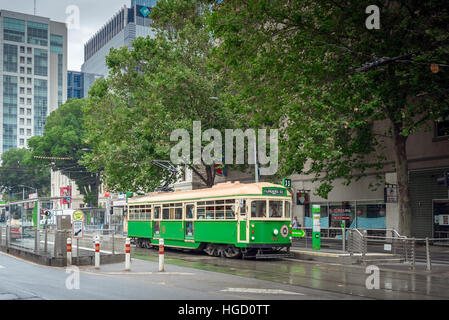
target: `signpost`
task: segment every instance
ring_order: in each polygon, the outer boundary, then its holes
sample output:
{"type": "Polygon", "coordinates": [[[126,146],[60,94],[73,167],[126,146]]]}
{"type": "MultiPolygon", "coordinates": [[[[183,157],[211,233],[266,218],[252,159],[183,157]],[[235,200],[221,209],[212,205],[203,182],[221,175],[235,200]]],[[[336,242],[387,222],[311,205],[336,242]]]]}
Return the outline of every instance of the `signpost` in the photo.
{"type": "Polygon", "coordinates": [[[313,205],[312,209],[313,217],[312,241],[312,246],[313,250],[320,250],[321,246],[321,242],[320,221],[320,205],[313,205]]]}
{"type": "Polygon", "coordinates": [[[292,230],[292,237],[297,237],[301,238],[305,236],[305,234],[304,230],[292,230]]]}
{"type": "Polygon", "coordinates": [[[72,228],[72,235],[74,239],[82,239],[84,235],[84,213],[80,210],[78,210],[73,212],[72,221],[73,221],[72,228]]]}

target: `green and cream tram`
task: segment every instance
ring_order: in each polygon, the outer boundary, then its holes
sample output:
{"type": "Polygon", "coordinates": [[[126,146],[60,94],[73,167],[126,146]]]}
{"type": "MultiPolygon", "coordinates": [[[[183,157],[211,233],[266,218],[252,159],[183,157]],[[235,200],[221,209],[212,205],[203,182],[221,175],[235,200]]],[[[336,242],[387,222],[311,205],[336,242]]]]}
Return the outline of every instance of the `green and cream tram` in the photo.
{"type": "Polygon", "coordinates": [[[128,205],[128,237],[132,238],[138,246],[148,248],[157,246],[160,238],[164,239],[165,246],[185,249],[202,250],[212,256],[224,256],[230,258],[245,257],[268,258],[288,254],[291,244],[291,194],[288,189],[282,186],[264,182],[251,184],[233,183],[229,182],[216,185],[212,188],[166,193],[157,193],[142,197],[136,197],[129,200],[128,205]]]}

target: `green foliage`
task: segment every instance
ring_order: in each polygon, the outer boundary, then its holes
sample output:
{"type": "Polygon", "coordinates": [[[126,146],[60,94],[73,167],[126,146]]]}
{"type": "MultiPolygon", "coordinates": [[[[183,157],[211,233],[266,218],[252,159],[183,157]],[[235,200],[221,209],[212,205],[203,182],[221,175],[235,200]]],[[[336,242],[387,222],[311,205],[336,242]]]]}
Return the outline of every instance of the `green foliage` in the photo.
{"type": "MultiPolygon", "coordinates": [[[[174,143],[170,141],[170,135],[176,129],[186,129],[193,138],[193,121],[201,121],[202,129],[214,128],[222,131],[226,128],[233,128],[240,118],[234,117],[232,108],[225,104],[223,99],[215,100],[210,97],[221,97],[224,78],[210,67],[211,58],[210,53],[214,43],[211,38],[205,20],[210,9],[209,1],[173,0],[162,0],[151,10],[152,26],[156,32],[156,38],[137,38],[132,44],[132,48],[111,49],[107,59],[110,77],[96,82],[89,92],[90,102],[86,109],[86,123],[89,136],[94,152],[86,156],[85,163],[93,171],[103,166],[106,185],[114,190],[151,191],[169,178],[167,173],[152,164],[152,160],[168,160],[174,143]]],[[[215,174],[212,166],[205,165],[205,172],[190,163],[190,167],[197,173],[206,185],[213,185],[215,174]]]]}
{"type": "Polygon", "coordinates": [[[70,160],[35,160],[42,164],[52,164],[53,169],[61,171],[65,175],[76,182],[78,188],[85,197],[84,201],[89,204],[95,206],[97,203],[96,191],[99,184],[98,175],[87,170],[85,166],[81,164],[81,160],[85,154],[89,152],[89,145],[86,141],[86,133],[84,127],[83,106],[87,104],[87,99],[71,99],[50,114],[45,125],[44,135],[32,137],[29,141],[29,145],[32,151],[33,156],[43,157],[70,158],[70,160]]]}
{"type": "MultiPolygon", "coordinates": [[[[430,72],[430,62],[438,62],[447,65],[449,35],[447,29],[449,18],[447,10],[438,5],[439,1],[347,1],[343,4],[335,1],[311,1],[228,0],[215,7],[209,21],[214,35],[221,42],[215,49],[217,68],[232,77],[237,100],[246,108],[256,126],[269,125],[282,128],[280,174],[300,172],[312,175],[323,184],[318,190],[319,195],[326,197],[335,178],[343,178],[348,182],[369,170],[380,169],[385,158],[385,139],[392,139],[393,126],[405,137],[421,129],[427,121],[439,118],[448,110],[449,76],[446,68],[436,75],[430,72]],[[365,7],[377,3],[381,12],[381,30],[368,30],[365,26],[365,7]],[[359,68],[383,57],[405,57],[362,72],[359,68]],[[384,119],[387,130],[375,132],[373,123],[384,119]]],[[[401,161],[396,163],[397,167],[403,165],[401,161]]]]}
{"type": "Polygon", "coordinates": [[[2,165],[0,168],[0,188],[1,192],[5,192],[7,197],[11,200],[22,199],[24,193],[27,195],[35,192],[33,188],[37,190],[39,196],[49,196],[50,192],[50,171],[48,167],[42,166],[38,166],[32,157],[31,151],[27,149],[10,149],[2,154],[2,165]]]}

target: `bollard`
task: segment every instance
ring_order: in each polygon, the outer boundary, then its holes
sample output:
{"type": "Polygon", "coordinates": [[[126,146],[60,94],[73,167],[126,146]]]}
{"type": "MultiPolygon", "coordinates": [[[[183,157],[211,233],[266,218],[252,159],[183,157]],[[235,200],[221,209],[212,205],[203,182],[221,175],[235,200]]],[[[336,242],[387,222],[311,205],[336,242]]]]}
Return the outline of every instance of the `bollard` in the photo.
{"type": "Polygon", "coordinates": [[[72,240],[71,238],[67,238],[67,266],[73,265],[72,264],[72,240]]]}
{"type": "Polygon", "coordinates": [[[100,268],[100,244],[98,239],[95,239],[95,268],[98,269],[100,268]]]}
{"type": "Polygon", "coordinates": [[[130,271],[130,239],[128,238],[126,238],[125,245],[125,271],[130,271]]]}
{"type": "Polygon", "coordinates": [[[426,237],[426,269],[427,271],[431,271],[431,261],[430,254],[429,239],[430,238],[426,237]]]}
{"type": "Polygon", "coordinates": [[[343,225],[342,232],[342,240],[343,252],[346,252],[346,236],[345,225],[343,225]]]}
{"type": "Polygon", "coordinates": [[[164,270],[164,239],[159,239],[159,272],[163,272],[164,270]]]}

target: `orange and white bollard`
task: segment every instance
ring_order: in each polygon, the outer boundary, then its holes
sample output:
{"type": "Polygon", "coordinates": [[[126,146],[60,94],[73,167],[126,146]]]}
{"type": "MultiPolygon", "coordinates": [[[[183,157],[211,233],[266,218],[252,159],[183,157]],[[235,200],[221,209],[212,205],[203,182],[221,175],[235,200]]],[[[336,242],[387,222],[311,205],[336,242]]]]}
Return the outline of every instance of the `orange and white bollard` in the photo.
{"type": "Polygon", "coordinates": [[[100,245],[98,237],[96,240],[95,238],[95,269],[99,269],[100,267],[100,245]]]}
{"type": "Polygon", "coordinates": [[[164,270],[164,239],[159,239],[159,272],[163,272],[164,270]]]}
{"type": "Polygon", "coordinates": [[[125,271],[130,271],[130,261],[131,263],[130,254],[130,240],[128,237],[125,242],[125,271]]]}
{"type": "Polygon", "coordinates": [[[72,240],[71,238],[67,238],[67,264],[68,266],[72,265],[72,240]]]}

